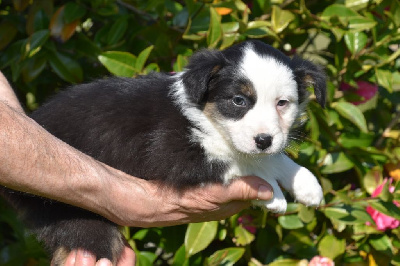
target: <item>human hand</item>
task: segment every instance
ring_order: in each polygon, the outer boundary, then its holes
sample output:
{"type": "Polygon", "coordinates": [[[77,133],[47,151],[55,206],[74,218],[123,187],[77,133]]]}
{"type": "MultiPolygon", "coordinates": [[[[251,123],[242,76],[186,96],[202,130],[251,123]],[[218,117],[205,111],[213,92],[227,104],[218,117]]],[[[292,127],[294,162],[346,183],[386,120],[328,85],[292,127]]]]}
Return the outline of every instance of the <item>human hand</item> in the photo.
{"type": "Polygon", "coordinates": [[[271,199],[273,195],[272,187],[265,181],[258,177],[252,176],[248,176],[236,179],[228,185],[218,184],[209,184],[202,187],[192,188],[182,192],[178,192],[173,189],[164,187],[157,183],[140,179],[134,179],[133,181],[131,176],[125,176],[113,180],[112,184],[105,184],[110,192],[103,196],[109,197],[102,205],[106,211],[101,214],[115,223],[122,225],[144,227],[170,226],[194,222],[200,222],[224,219],[250,206],[252,200],[263,200],[267,201],[271,199]]]}
{"type": "MultiPolygon", "coordinates": [[[[104,258],[97,261],[95,256],[91,253],[81,249],[77,249],[79,250],[74,250],[70,252],[65,262],[65,266],[111,266],[112,264],[110,260],[104,258]]],[[[117,265],[118,266],[131,266],[135,265],[136,259],[134,251],[129,247],[125,247],[121,256],[121,258],[117,265]]]]}

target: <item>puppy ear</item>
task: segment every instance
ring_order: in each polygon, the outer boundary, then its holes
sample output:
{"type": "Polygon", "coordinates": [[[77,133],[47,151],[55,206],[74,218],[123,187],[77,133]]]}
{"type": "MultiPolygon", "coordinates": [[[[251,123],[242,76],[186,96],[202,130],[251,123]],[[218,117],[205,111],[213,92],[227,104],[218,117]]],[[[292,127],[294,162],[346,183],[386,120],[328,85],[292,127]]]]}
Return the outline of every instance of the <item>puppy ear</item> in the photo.
{"type": "Polygon", "coordinates": [[[291,67],[294,72],[296,81],[298,85],[299,99],[300,102],[304,101],[307,96],[307,87],[311,86],[314,88],[314,92],[316,96],[317,102],[323,107],[325,107],[326,99],[326,77],[325,73],[321,67],[299,57],[294,57],[291,61],[291,67]]]}
{"type": "Polygon", "coordinates": [[[182,81],[184,85],[187,94],[194,103],[200,103],[203,99],[207,91],[208,87],[210,81],[217,72],[225,65],[225,61],[224,57],[220,51],[214,50],[201,50],[193,55],[190,59],[189,63],[186,67],[184,72],[182,76],[182,81]]]}

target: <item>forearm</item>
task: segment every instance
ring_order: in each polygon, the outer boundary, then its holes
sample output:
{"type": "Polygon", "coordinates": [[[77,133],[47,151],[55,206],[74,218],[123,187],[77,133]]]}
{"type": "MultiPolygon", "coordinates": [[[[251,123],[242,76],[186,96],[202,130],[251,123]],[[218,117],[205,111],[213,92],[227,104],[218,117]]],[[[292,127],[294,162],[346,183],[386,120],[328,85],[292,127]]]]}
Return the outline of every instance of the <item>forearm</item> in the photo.
{"type": "Polygon", "coordinates": [[[7,80],[1,72],[0,73],[0,100],[5,102],[8,105],[18,111],[24,112],[16,96],[10,86],[7,80]]]}
{"type": "Polygon", "coordinates": [[[1,146],[0,159],[1,163],[0,172],[1,184],[10,188],[58,200],[65,201],[80,206],[83,202],[86,205],[96,205],[96,201],[86,197],[100,190],[99,183],[99,171],[102,171],[104,167],[94,167],[95,162],[89,157],[85,156],[51,135],[32,120],[23,114],[16,111],[8,106],[4,102],[0,101],[0,148],[1,146]]]}

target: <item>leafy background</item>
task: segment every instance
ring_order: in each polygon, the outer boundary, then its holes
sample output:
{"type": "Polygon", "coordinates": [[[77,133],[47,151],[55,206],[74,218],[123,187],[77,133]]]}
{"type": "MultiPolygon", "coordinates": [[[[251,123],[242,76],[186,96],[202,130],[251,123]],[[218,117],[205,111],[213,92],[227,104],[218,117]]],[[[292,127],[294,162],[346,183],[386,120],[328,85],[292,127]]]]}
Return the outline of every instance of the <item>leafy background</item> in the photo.
{"type": "MultiPolygon", "coordinates": [[[[400,218],[400,211],[395,202],[400,199],[400,149],[399,145],[400,61],[400,2],[396,0],[310,0],[242,0],[175,0],[80,0],[72,1],[28,0],[0,0],[0,68],[9,79],[28,112],[40,106],[46,98],[71,84],[85,82],[108,75],[134,76],[152,71],[181,71],[192,53],[201,48],[222,49],[246,39],[261,39],[291,56],[296,53],[323,65],[329,75],[327,108],[322,110],[313,100],[309,106],[305,133],[297,132],[295,141],[287,151],[296,161],[313,171],[323,186],[325,199],[320,207],[313,209],[291,202],[286,214],[281,215],[250,209],[225,220],[163,228],[124,228],[123,232],[138,256],[138,265],[231,265],[235,263],[242,265],[306,265],[316,255],[330,258],[340,265],[400,265],[400,229],[393,229],[400,218]],[[381,228],[367,211],[368,206],[383,213],[393,225],[381,228]],[[373,194],[379,184],[383,190],[379,195],[373,194]]],[[[27,232],[4,202],[0,202],[0,265],[47,265],[50,261],[43,249],[27,232]]]]}

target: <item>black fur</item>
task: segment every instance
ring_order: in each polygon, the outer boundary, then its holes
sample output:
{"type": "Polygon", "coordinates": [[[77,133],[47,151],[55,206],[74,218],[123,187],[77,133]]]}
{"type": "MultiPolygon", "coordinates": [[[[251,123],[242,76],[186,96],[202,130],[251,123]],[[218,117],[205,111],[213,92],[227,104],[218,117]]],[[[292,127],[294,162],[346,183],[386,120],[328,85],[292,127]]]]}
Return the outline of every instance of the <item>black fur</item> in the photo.
{"type": "MultiPolygon", "coordinates": [[[[123,78],[110,78],[76,86],[58,94],[30,116],[51,133],[76,148],[100,161],[134,176],[150,180],[161,179],[164,184],[181,190],[204,183],[223,182],[222,177],[228,166],[222,161],[208,161],[201,145],[191,139],[191,129],[198,128],[183,116],[180,109],[173,101],[171,94],[175,78],[167,74],[152,74],[135,79],[123,78]]],[[[22,212],[22,217],[53,254],[60,246],[68,249],[83,248],[92,252],[99,258],[105,257],[115,261],[122,250],[123,244],[116,225],[93,213],[65,204],[0,187],[0,193],[22,212]],[[113,241],[114,251],[110,246],[113,241]]],[[[193,56],[181,78],[190,101],[201,109],[208,103],[215,103],[220,113],[231,119],[240,119],[255,103],[257,95],[244,95],[240,92],[244,86],[251,86],[251,82],[244,77],[236,76],[235,69],[243,55],[243,49],[245,42],[223,51],[200,51],[193,56]],[[237,94],[245,96],[247,108],[228,109],[228,102],[237,94]]],[[[325,101],[325,79],[318,68],[310,62],[296,58],[292,60],[270,46],[257,41],[251,41],[252,46],[258,53],[275,58],[293,69],[301,96],[305,95],[308,79],[312,78],[318,102],[323,105],[325,101]]]]}

